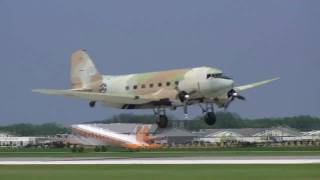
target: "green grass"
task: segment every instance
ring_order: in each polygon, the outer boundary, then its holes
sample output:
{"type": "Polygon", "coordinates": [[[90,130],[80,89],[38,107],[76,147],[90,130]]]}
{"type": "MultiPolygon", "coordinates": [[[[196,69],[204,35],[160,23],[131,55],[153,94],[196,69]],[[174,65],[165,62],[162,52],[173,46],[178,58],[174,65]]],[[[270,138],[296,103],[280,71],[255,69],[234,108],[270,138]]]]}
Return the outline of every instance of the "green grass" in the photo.
{"type": "Polygon", "coordinates": [[[0,180],[55,180],[59,179],[64,180],[86,180],[90,179],[95,180],[103,180],[110,179],[114,180],[123,179],[137,180],[148,179],[156,180],[179,179],[186,180],[197,179],[201,180],[222,179],[226,180],[231,179],[235,179],[239,180],[244,179],[257,179],[261,180],[268,179],[288,179],[292,180],[301,179],[306,179],[310,180],[315,179],[320,179],[320,164],[308,164],[304,165],[0,165],[0,180]]]}
{"type": "Polygon", "coordinates": [[[0,157],[99,157],[122,158],[120,157],[127,158],[134,158],[134,157],[138,158],[159,157],[188,157],[211,156],[320,156],[320,151],[225,151],[209,152],[205,151],[205,152],[201,151],[197,152],[183,151],[172,151],[170,152],[115,152],[83,153],[58,152],[44,152],[40,153],[40,152],[36,153],[28,152],[22,153],[24,152],[12,153],[0,153],[0,157]]]}
{"type": "Polygon", "coordinates": [[[303,147],[285,148],[281,147],[265,148],[263,147],[259,148],[253,147],[255,148],[230,148],[208,149],[201,148],[191,149],[173,149],[151,150],[146,150],[134,151],[132,152],[123,150],[119,151],[95,152],[91,150],[85,150],[85,152],[79,153],[74,153],[69,150],[71,149],[50,149],[46,150],[36,149],[25,149],[15,150],[0,152],[0,157],[106,157],[111,157],[109,158],[118,157],[129,157],[127,158],[136,157],[186,157],[209,156],[316,156],[320,156],[320,147],[303,147]]]}

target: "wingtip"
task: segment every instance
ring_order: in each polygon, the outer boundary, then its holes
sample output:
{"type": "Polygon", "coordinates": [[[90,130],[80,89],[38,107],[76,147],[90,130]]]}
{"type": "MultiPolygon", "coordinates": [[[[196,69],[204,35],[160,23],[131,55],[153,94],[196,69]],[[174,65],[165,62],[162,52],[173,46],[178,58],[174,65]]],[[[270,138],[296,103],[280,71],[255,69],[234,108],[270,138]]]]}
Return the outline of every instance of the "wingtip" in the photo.
{"type": "Polygon", "coordinates": [[[280,79],[280,77],[276,77],[268,80],[265,80],[263,84],[272,83],[270,82],[276,81],[280,79]]]}
{"type": "Polygon", "coordinates": [[[270,79],[270,81],[274,81],[282,79],[280,77],[276,77],[272,79],[270,79]]]}
{"type": "Polygon", "coordinates": [[[32,89],[31,92],[38,93],[42,90],[39,89],[32,89]]]}
{"type": "Polygon", "coordinates": [[[47,90],[45,89],[32,89],[32,92],[35,93],[46,94],[47,92],[47,90]]]}

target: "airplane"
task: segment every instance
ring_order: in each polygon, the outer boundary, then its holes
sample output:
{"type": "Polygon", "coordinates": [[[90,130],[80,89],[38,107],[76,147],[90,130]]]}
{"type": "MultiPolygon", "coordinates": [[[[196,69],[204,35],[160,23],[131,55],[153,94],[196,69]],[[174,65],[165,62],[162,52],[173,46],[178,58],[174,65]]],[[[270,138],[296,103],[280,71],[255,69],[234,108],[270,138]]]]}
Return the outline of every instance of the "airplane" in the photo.
{"type": "Polygon", "coordinates": [[[62,90],[48,89],[35,89],[34,92],[50,95],[67,96],[73,97],[89,101],[89,107],[95,107],[96,102],[100,102],[104,105],[111,107],[123,109],[153,109],[156,118],[156,122],[159,128],[165,128],[168,124],[168,118],[166,114],[167,109],[175,110],[180,107],[182,107],[186,118],[188,118],[188,106],[198,104],[202,111],[204,121],[209,125],[214,125],[216,121],[214,106],[215,104],[219,108],[223,108],[226,110],[235,99],[246,100],[240,93],[240,92],[266,84],[279,79],[275,78],[240,86],[235,86],[233,79],[223,74],[221,69],[210,67],[200,67],[154,72],[120,75],[103,75],[99,73],[89,55],[83,48],[73,53],[71,57],[71,89],[62,90]]]}
{"type": "Polygon", "coordinates": [[[72,131],[81,136],[79,137],[75,136],[69,140],[73,145],[73,143],[77,144],[90,145],[96,143],[100,145],[106,144],[111,145],[116,145],[121,146],[125,148],[131,149],[146,148],[150,149],[151,148],[157,148],[161,147],[161,145],[153,143],[153,141],[160,138],[152,136],[149,132],[152,125],[139,125],[135,128],[131,134],[123,134],[101,127],[97,124],[79,124],[77,125],[72,125],[72,131]]]}

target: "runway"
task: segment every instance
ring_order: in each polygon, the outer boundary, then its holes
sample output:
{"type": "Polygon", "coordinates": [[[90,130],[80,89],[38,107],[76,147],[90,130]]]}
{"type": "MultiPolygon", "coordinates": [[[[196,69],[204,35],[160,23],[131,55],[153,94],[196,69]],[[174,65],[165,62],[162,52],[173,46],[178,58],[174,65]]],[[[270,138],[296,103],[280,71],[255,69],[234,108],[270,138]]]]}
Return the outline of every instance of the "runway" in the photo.
{"type": "Polygon", "coordinates": [[[0,165],[79,165],[84,164],[88,165],[99,164],[320,164],[320,156],[238,156],[236,157],[189,157],[167,158],[0,158],[0,165]]]}

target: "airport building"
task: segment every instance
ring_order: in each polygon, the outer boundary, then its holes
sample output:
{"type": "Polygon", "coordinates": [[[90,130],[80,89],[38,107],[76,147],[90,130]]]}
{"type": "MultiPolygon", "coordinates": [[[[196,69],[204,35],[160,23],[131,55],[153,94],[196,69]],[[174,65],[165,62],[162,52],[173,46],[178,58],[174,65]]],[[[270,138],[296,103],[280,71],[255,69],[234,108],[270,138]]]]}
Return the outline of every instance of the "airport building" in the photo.
{"type": "Polygon", "coordinates": [[[210,129],[200,130],[199,135],[199,139],[197,140],[210,143],[214,143],[228,141],[246,142],[250,143],[273,142],[277,142],[287,140],[300,140],[303,135],[302,133],[294,129],[287,127],[282,127],[278,126],[280,127],[264,128],[252,128],[230,129],[210,129]]]}
{"type": "Polygon", "coordinates": [[[0,147],[22,147],[30,145],[35,145],[37,142],[37,138],[35,137],[20,137],[14,136],[10,134],[4,133],[0,133],[0,147]]]}
{"type": "Polygon", "coordinates": [[[178,128],[168,128],[160,130],[154,132],[154,136],[159,138],[158,139],[156,142],[156,143],[173,146],[181,144],[191,144],[194,140],[194,139],[198,137],[198,135],[184,129],[178,128]]]}
{"type": "Polygon", "coordinates": [[[315,130],[307,132],[301,132],[292,128],[279,126],[270,128],[252,128],[230,129],[203,129],[196,132],[192,132],[180,127],[157,129],[157,125],[124,123],[114,123],[110,124],[84,124],[72,125],[73,134],[57,135],[53,137],[22,137],[16,136],[6,133],[0,133],[0,147],[17,147],[34,146],[41,147],[61,145],[65,144],[74,145],[95,146],[118,145],[125,147],[157,147],[149,144],[157,144],[162,146],[177,147],[204,146],[220,146],[224,144],[235,144],[240,145],[253,144],[265,146],[274,145],[320,145],[320,130],[315,130]],[[79,131],[79,126],[87,128],[79,131]]]}
{"type": "MultiPolygon", "coordinates": [[[[162,145],[175,147],[180,145],[185,146],[197,143],[200,144],[219,144],[229,142],[244,144],[249,143],[263,144],[291,142],[295,144],[302,144],[306,141],[306,144],[314,144],[319,145],[320,139],[320,131],[301,132],[297,130],[287,127],[257,128],[226,129],[203,129],[197,132],[191,132],[182,128],[175,128],[157,129],[157,125],[149,125],[148,133],[154,137],[153,143],[162,145]]],[[[137,127],[142,126],[139,124],[113,123],[115,124],[86,124],[86,126],[90,126],[99,127],[103,131],[111,131],[119,134],[130,135],[137,133],[137,127]]],[[[73,144],[80,144],[96,146],[101,145],[106,145],[111,144],[93,136],[89,137],[85,137],[73,130],[73,135],[69,137],[68,143],[73,144]]]]}
{"type": "Polygon", "coordinates": [[[63,145],[66,135],[65,137],[61,137],[61,135],[52,136],[48,137],[44,137],[38,136],[39,137],[20,136],[14,135],[6,133],[1,133],[0,131],[0,148],[7,148],[5,147],[12,148],[17,148],[29,146],[45,147],[48,146],[56,146],[63,145]]]}

